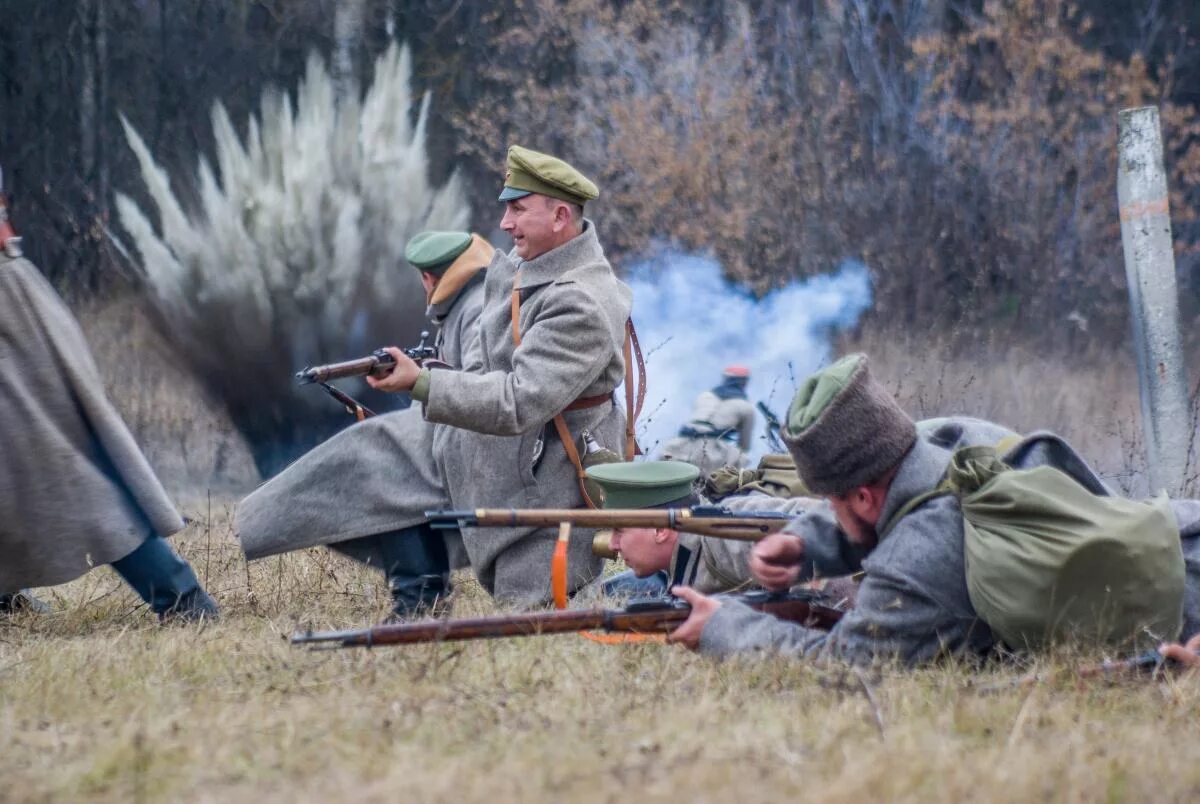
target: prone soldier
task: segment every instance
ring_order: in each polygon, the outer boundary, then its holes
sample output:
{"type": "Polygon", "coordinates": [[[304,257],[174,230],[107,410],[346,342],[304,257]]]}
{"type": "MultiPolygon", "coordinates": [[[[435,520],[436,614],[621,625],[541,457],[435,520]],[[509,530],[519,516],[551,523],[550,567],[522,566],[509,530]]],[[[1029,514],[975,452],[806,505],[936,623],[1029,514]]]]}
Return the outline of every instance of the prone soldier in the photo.
{"type": "MultiPolygon", "coordinates": [[[[871,375],[864,355],[851,355],[807,379],[791,404],[783,433],[804,484],[826,501],[755,546],[749,567],[767,589],[784,589],[819,570],[865,571],[854,610],[827,634],[757,616],[737,604],[727,605],[687,587],[676,592],[692,606],[691,617],[670,638],[714,656],[765,651],[862,663],[888,659],[916,665],[946,654],[981,655],[1001,644],[1001,633],[1018,631],[1010,617],[1018,612],[1047,618],[1047,627],[1079,623],[1104,636],[1191,638],[1200,631],[1200,503],[1189,501],[1116,502],[1100,479],[1063,440],[1047,432],[1021,438],[999,425],[968,418],[933,420],[919,429],[871,375]],[[1074,573],[1069,562],[1045,589],[1058,594],[1048,609],[1030,611],[1032,596],[1024,595],[985,620],[976,606],[991,603],[982,593],[991,573],[1042,572],[997,553],[981,555],[968,568],[965,507],[972,498],[955,489],[971,474],[1000,478],[1011,468],[1035,472],[1038,484],[1022,505],[1059,506],[1050,485],[1083,502],[1075,524],[1096,524],[1098,511],[1125,510],[1143,526],[1124,530],[1124,537],[1095,543],[1105,554],[1088,551],[1074,573]],[[1101,609],[1111,591],[1122,595],[1119,606],[1101,609]],[[972,587],[967,572],[976,571],[972,587]]],[[[1003,514],[1017,497],[1002,505],[991,529],[1005,529],[1003,514]]],[[[1026,645],[1004,638],[1011,649],[1026,645]]]]}
{"type": "MultiPolygon", "coordinates": [[[[608,542],[609,549],[624,560],[636,581],[623,574],[606,581],[605,590],[608,594],[639,596],[661,594],[676,586],[686,586],[708,594],[745,590],[758,585],[751,575],[748,564],[753,542],[682,532],[669,528],[621,527],[613,530],[608,542]]],[[[589,468],[586,474],[604,489],[604,508],[617,509],[661,508],[686,508],[701,503],[692,486],[699,475],[697,467],[678,461],[652,461],[633,463],[611,463],[589,468]]],[[[721,505],[735,512],[768,511],[798,516],[818,501],[810,497],[779,498],[757,491],[722,497],[721,505]]],[[[848,578],[814,580],[810,583],[832,598],[853,602],[855,583],[848,578]]]]}

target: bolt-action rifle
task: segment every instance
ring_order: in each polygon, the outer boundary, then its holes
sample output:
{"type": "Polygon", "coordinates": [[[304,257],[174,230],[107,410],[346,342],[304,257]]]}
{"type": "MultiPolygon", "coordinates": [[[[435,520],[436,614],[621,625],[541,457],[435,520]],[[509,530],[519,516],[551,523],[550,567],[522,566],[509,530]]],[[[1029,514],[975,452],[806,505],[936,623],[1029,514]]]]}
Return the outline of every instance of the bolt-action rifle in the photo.
{"type": "MultiPolygon", "coordinates": [[[[631,601],[625,608],[539,611],[476,618],[431,620],[409,623],[387,624],[353,630],[296,633],[289,639],[292,645],[323,644],[328,647],[360,647],[529,636],[591,631],[645,634],[668,633],[689,617],[691,606],[678,598],[665,596],[631,601]]],[[[832,627],[842,616],[843,611],[832,606],[817,593],[809,590],[795,590],[787,593],[750,592],[719,595],[721,599],[738,601],[779,618],[826,630],[832,627]]]]}
{"type": "MultiPolygon", "coordinates": [[[[333,380],[361,376],[372,376],[379,378],[388,375],[395,367],[396,361],[389,353],[382,349],[378,349],[366,357],[332,364],[307,367],[296,373],[296,378],[302,384],[323,383],[333,380]]],[[[429,331],[422,331],[417,346],[403,349],[403,353],[411,359],[430,368],[447,366],[436,359],[437,348],[427,343],[430,335],[429,331]]]]}
{"type": "Polygon", "coordinates": [[[708,505],[674,509],[479,509],[471,511],[438,510],[424,512],[429,524],[436,529],[456,529],[466,527],[559,527],[568,524],[572,527],[600,529],[593,543],[593,552],[599,556],[614,558],[608,545],[610,530],[620,528],[665,528],[677,531],[740,541],[758,541],[780,530],[795,517],[791,514],[766,511],[733,511],[725,507],[708,505]]]}
{"type": "MultiPolygon", "coordinates": [[[[330,384],[331,380],[362,376],[384,377],[395,368],[396,360],[385,349],[379,349],[362,358],[331,364],[306,367],[295,374],[301,385],[318,384],[347,410],[359,420],[376,416],[374,412],[344,392],[330,384]]],[[[427,343],[430,335],[429,331],[422,331],[418,345],[401,350],[405,355],[423,367],[434,368],[448,368],[448,364],[438,360],[436,347],[427,343]]]]}

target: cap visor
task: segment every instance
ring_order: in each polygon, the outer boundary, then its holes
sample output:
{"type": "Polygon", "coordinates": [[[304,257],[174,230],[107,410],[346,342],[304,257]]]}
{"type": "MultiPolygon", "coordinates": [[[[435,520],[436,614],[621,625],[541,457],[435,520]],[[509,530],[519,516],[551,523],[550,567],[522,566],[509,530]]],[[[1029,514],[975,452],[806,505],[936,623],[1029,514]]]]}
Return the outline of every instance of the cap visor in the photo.
{"type": "Polygon", "coordinates": [[[532,194],[530,191],[522,190],[505,186],[499,196],[499,201],[507,201],[516,200],[532,194]]]}

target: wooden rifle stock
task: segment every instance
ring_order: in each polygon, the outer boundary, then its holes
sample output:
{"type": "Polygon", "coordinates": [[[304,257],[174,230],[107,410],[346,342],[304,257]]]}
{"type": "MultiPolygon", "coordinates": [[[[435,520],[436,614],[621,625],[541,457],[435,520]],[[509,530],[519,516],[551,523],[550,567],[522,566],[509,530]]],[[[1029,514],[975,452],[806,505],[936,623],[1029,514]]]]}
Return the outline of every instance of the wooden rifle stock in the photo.
{"type": "MultiPolygon", "coordinates": [[[[609,632],[650,634],[670,632],[689,617],[690,607],[678,598],[668,597],[631,602],[625,609],[557,610],[461,619],[432,620],[410,623],[388,624],[354,630],[296,633],[289,639],[292,645],[323,644],[333,647],[365,647],[544,635],[599,630],[609,632]]],[[[719,596],[725,599],[740,601],[756,609],[783,619],[822,629],[830,629],[841,617],[844,612],[823,602],[818,594],[807,592],[777,593],[751,592],[719,596]]]]}
{"type": "MultiPolygon", "coordinates": [[[[385,376],[395,367],[396,361],[385,349],[379,349],[365,357],[343,362],[307,367],[296,373],[296,377],[302,384],[317,383],[325,383],[332,380],[369,375],[377,377],[385,376]]],[[[427,343],[430,335],[429,331],[422,331],[419,342],[416,346],[403,349],[405,355],[420,364],[432,368],[445,368],[449,365],[435,359],[437,355],[437,348],[427,343]]]]}
{"type": "Polygon", "coordinates": [[[794,516],[790,514],[758,511],[736,512],[717,506],[696,506],[691,508],[669,509],[480,509],[472,511],[428,511],[424,513],[433,528],[485,527],[557,527],[563,523],[582,528],[612,529],[621,528],[665,528],[677,531],[740,541],[757,541],[782,529],[794,516]]]}

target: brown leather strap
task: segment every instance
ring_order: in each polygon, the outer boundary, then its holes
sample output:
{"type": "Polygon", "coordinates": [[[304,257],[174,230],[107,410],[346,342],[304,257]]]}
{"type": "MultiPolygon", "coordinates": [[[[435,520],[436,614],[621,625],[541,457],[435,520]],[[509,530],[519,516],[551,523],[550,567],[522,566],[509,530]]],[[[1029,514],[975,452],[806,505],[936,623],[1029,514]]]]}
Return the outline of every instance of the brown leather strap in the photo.
{"type": "MultiPolygon", "coordinates": [[[[588,508],[594,509],[598,507],[590,497],[586,488],[586,473],[570,432],[561,413],[558,413],[552,420],[565,452],[575,470],[578,484],[583,499],[588,508]]],[[[519,347],[521,343],[520,324],[520,290],[519,286],[520,272],[519,269],[514,278],[511,300],[511,316],[514,347],[519,347]]],[[[593,400],[597,397],[585,398],[574,401],[572,405],[593,400]]],[[[583,407],[592,407],[610,398],[606,395],[598,402],[583,407]]],[[[569,405],[568,410],[573,409],[569,405]]]]}
{"type": "Polygon", "coordinates": [[[623,353],[626,369],[625,381],[626,415],[626,433],[625,456],[627,461],[632,461],[636,455],[641,455],[642,451],[636,441],[635,426],[643,407],[646,391],[646,374],[644,358],[632,319],[627,319],[625,340],[623,346],[623,353]],[[635,380],[634,363],[632,358],[636,358],[637,376],[636,404],[634,400],[634,390],[635,380]]]}
{"type": "Polygon", "coordinates": [[[580,397],[566,407],[563,412],[567,412],[592,408],[603,404],[612,400],[612,394],[601,394],[588,397],[580,397]]]}

